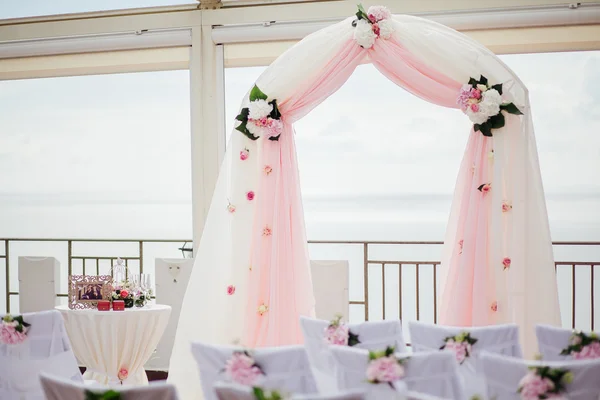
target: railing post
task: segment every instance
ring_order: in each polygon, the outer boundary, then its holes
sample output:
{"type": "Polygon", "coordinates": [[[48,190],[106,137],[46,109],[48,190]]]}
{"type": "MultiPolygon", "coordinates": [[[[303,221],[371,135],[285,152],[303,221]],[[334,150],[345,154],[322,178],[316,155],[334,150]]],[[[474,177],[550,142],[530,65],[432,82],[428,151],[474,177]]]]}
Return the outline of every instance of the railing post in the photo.
{"type": "Polygon", "coordinates": [[[140,270],[140,274],[143,273],[143,241],[140,240],[139,243],[139,256],[140,270]]]}
{"type": "Polygon", "coordinates": [[[72,274],[72,240],[68,240],[68,276],[71,276],[72,274]]]}
{"type": "Polygon", "coordinates": [[[364,295],[365,317],[365,321],[369,321],[369,313],[368,280],[368,242],[363,243],[364,263],[364,295]]]}
{"type": "Polygon", "coordinates": [[[9,239],[5,240],[5,259],[6,275],[5,273],[6,279],[5,285],[6,293],[6,314],[10,313],[10,264],[9,243],[9,239]]]}

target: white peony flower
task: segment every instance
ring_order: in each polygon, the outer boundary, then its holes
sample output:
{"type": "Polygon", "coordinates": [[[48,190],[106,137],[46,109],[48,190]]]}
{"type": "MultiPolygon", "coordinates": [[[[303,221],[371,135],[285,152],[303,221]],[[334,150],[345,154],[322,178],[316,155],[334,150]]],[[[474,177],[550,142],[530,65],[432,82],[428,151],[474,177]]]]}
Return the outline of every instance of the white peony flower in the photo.
{"type": "Polygon", "coordinates": [[[502,104],[502,100],[501,96],[497,90],[493,89],[490,89],[482,93],[482,100],[479,104],[479,112],[489,117],[497,115],[500,111],[500,105],[502,104]]]}
{"type": "Polygon", "coordinates": [[[354,30],[354,38],[357,43],[364,48],[367,49],[372,47],[377,37],[373,31],[372,26],[370,23],[363,19],[357,21],[356,26],[354,30]]]}
{"type": "Polygon", "coordinates": [[[478,87],[476,88],[482,92],[482,93],[488,90],[487,86],[482,84],[479,84],[475,87],[478,87]]]}
{"type": "Polygon", "coordinates": [[[249,107],[249,119],[260,119],[266,117],[270,114],[273,109],[273,106],[269,104],[266,100],[257,100],[250,102],[249,107]]]}
{"type": "Polygon", "coordinates": [[[254,121],[249,120],[246,126],[248,130],[253,136],[258,137],[268,134],[268,127],[264,126],[259,126],[253,122],[254,121]]]}
{"type": "Polygon", "coordinates": [[[389,39],[393,33],[394,31],[393,23],[391,19],[385,19],[378,22],[378,24],[380,31],[380,37],[384,39],[389,39]]]}
{"type": "Polygon", "coordinates": [[[466,108],[465,113],[473,123],[478,124],[482,124],[487,121],[489,117],[481,111],[481,102],[480,105],[480,109],[478,112],[474,112],[471,108],[466,108]]]}

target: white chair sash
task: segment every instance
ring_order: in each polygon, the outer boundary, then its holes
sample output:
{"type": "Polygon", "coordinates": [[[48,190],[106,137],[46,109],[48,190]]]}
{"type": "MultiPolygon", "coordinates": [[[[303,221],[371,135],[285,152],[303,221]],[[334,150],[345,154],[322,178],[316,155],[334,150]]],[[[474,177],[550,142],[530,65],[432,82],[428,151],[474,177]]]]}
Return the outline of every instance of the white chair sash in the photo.
{"type": "MultiPolygon", "coordinates": [[[[300,317],[300,322],[305,341],[305,347],[308,354],[314,377],[321,393],[335,393],[337,389],[333,368],[333,362],[329,347],[325,340],[325,330],[331,322],[305,317],[300,317]]],[[[350,331],[359,336],[360,343],[354,347],[372,350],[379,350],[391,346],[395,347],[397,352],[406,352],[406,347],[403,337],[402,328],[400,320],[368,322],[348,325],[350,331]]]]}
{"type": "Polygon", "coordinates": [[[528,373],[528,366],[535,366],[546,365],[552,368],[565,369],[571,371],[574,377],[573,382],[567,385],[564,397],[570,400],[600,400],[600,360],[571,361],[549,362],[526,361],[518,358],[507,357],[486,352],[482,352],[480,356],[483,373],[484,372],[488,398],[494,398],[498,400],[519,400],[520,396],[517,392],[520,380],[528,373]]]}
{"type": "MultiPolygon", "coordinates": [[[[258,385],[271,389],[275,389],[289,393],[317,393],[316,385],[304,346],[285,346],[276,348],[263,348],[252,350],[252,356],[265,374],[260,381],[258,385]]],[[[234,351],[244,351],[242,347],[224,346],[214,346],[196,342],[192,344],[192,353],[197,362],[205,400],[217,400],[213,388],[217,381],[229,381],[229,377],[225,374],[224,370],[226,363],[231,357],[234,351]]]]}

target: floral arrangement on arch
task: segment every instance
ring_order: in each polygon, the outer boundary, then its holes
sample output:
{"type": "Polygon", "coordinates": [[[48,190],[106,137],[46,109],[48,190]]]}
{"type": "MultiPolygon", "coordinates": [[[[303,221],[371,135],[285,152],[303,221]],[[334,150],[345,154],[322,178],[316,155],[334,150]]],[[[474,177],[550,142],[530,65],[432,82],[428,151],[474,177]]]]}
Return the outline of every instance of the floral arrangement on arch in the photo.
{"type": "Polygon", "coordinates": [[[571,356],[575,359],[595,359],[600,358],[600,340],[599,335],[593,332],[588,335],[580,331],[575,331],[571,336],[569,342],[569,346],[561,351],[560,355],[571,356]]]}
{"type": "Polygon", "coordinates": [[[395,348],[393,347],[387,347],[384,351],[376,352],[369,351],[369,362],[366,373],[368,382],[372,384],[379,384],[384,383],[389,385],[394,388],[393,383],[403,378],[405,374],[404,363],[407,359],[399,359],[394,356],[395,348]]]}
{"type": "MultiPolygon", "coordinates": [[[[235,129],[239,131],[252,140],[256,140],[262,137],[266,137],[270,140],[274,141],[278,141],[283,129],[283,123],[281,120],[281,114],[278,108],[276,98],[268,102],[268,96],[259,89],[255,84],[253,88],[250,92],[249,97],[250,103],[248,107],[242,109],[236,120],[241,122],[235,129]]],[[[247,159],[248,154],[241,152],[239,158],[243,160],[247,159]]]]}
{"type": "Polygon", "coordinates": [[[224,371],[233,382],[246,386],[254,386],[260,378],[264,376],[264,373],[259,365],[255,361],[249,351],[243,350],[245,351],[237,351],[233,352],[232,357],[227,360],[224,371]]]}
{"type": "Polygon", "coordinates": [[[253,394],[256,400],[284,400],[288,399],[288,397],[283,395],[278,391],[275,390],[267,391],[260,387],[253,387],[253,394]]]}
{"type": "Polygon", "coordinates": [[[504,127],[505,123],[505,118],[502,111],[517,115],[524,114],[512,103],[503,103],[502,97],[503,91],[501,83],[490,86],[486,77],[481,74],[480,79],[470,78],[469,82],[461,87],[459,94],[457,98],[457,103],[474,124],[474,130],[479,131],[485,136],[492,137],[492,129],[498,129],[504,127]]]}
{"type": "Polygon", "coordinates": [[[442,350],[449,350],[455,352],[456,359],[459,364],[463,364],[466,359],[471,356],[472,350],[472,346],[479,340],[470,336],[470,332],[462,332],[459,334],[454,336],[446,337],[444,340],[445,344],[439,348],[442,350]]]}
{"type": "Polygon", "coordinates": [[[342,317],[341,315],[336,315],[336,317],[331,321],[329,326],[325,330],[325,342],[332,345],[355,346],[360,343],[359,336],[355,334],[350,331],[348,326],[341,321],[342,317]]]}
{"type": "Polygon", "coordinates": [[[357,19],[352,22],[353,27],[355,28],[353,36],[355,41],[363,48],[368,49],[372,47],[378,38],[389,39],[394,31],[391,12],[385,6],[371,6],[366,12],[363,6],[359,3],[356,15],[357,19]]]}
{"type": "Polygon", "coordinates": [[[15,345],[23,343],[27,338],[27,333],[31,325],[25,322],[22,316],[18,316],[12,317],[10,314],[6,314],[3,318],[0,327],[0,343],[10,345],[15,345]]]}
{"type": "Polygon", "coordinates": [[[571,383],[573,379],[573,373],[565,369],[555,369],[545,366],[539,367],[530,367],[528,372],[521,380],[517,391],[520,395],[521,399],[526,400],[549,399],[566,399],[563,395],[565,391],[565,385],[571,383]]]}

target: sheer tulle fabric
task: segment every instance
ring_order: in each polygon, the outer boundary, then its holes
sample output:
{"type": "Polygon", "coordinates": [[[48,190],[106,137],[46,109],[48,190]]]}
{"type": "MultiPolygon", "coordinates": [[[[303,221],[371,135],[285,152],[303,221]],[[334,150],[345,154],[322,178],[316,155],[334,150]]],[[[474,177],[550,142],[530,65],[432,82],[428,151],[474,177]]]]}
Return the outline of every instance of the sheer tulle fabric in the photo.
{"type": "MultiPolygon", "coordinates": [[[[459,173],[446,236],[440,285],[439,314],[441,323],[464,326],[514,322],[519,324],[526,353],[533,353],[534,323],[560,323],[549,228],[526,87],[491,51],[466,36],[442,25],[416,17],[394,16],[394,33],[389,40],[378,39],[372,49],[362,49],[353,39],[352,18],[310,35],[279,57],[255,82],[271,99],[276,98],[283,116],[284,131],[279,141],[259,140],[253,142],[235,130],[232,135],[196,256],[195,265],[184,300],[170,367],[169,380],[176,384],[184,399],[200,398],[197,369],[189,351],[190,341],[197,340],[218,344],[229,344],[238,340],[248,347],[299,343],[302,339],[298,321],[299,315],[312,315],[314,307],[293,129],[292,125],[338,89],[360,63],[371,62],[392,81],[425,100],[444,106],[456,108],[455,99],[461,85],[471,77],[486,76],[491,83],[503,83],[505,101],[512,101],[524,112],[524,116],[507,116],[506,126],[489,138],[472,131],[459,173]],[[476,189],[483,183],[492,183],[492,191],[484,194],[476,189]],[[511,202],[511,212],[502,213],[503,201],[511,202]],[[511,268],[503,269],[503,257],[511,257],[511,268]],[[248,151],[250,157],[241,159],[240,151],[248,151]],[[235,286],[235,294],[229,295],[228,286],[235,286]],[[265,166],[271,167],[273,172],[265,173],[265,166]],[[487,156],[494,149],[493,160],[487,156]]],[[[249,105],[247,96],[241,106],[249,105]]]]}

